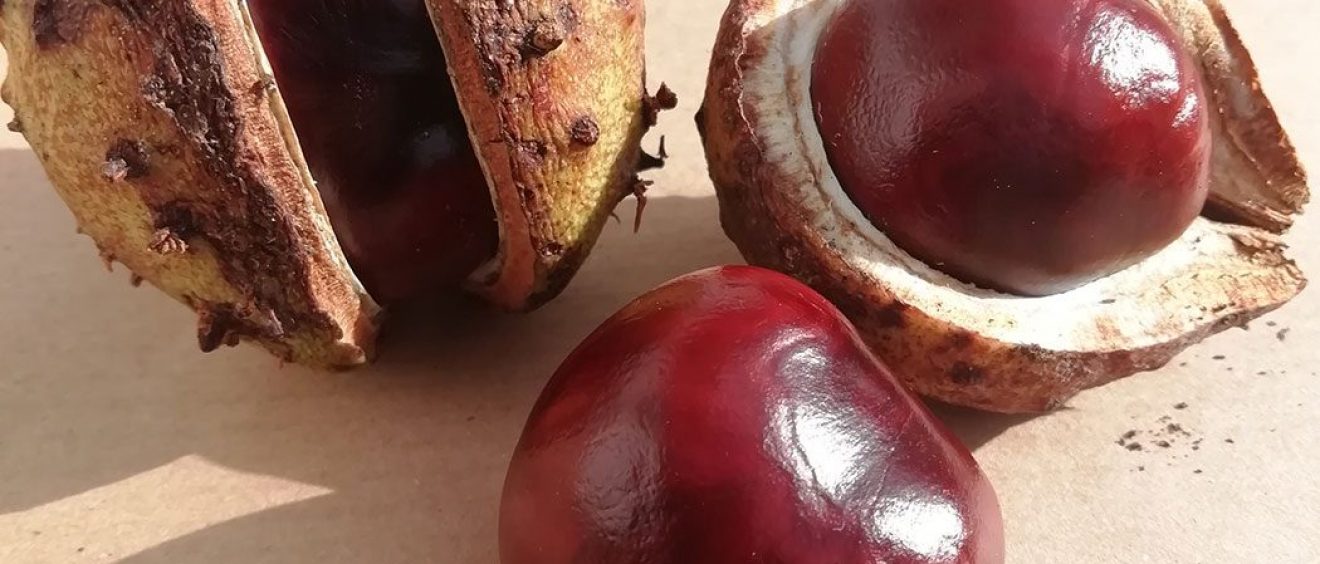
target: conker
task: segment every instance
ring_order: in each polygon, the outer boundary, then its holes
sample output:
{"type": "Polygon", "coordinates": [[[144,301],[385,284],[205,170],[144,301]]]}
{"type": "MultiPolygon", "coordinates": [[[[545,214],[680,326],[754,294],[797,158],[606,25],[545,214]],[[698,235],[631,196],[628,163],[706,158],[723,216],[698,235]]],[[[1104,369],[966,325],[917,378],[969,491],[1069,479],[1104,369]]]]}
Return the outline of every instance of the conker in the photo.
{"type": "Polygon", "coordinates": [[[534,407],[509,467],[500,512],[501,561],[505,564],[618,563],[683,564],[790,563],[796,564],[945,563],[988,564],[1004,561],[1001,515],[994,491],[965,447],[872,356],[848,321],[824,298],[787,276],[754,267],[722,267],[683,276],[638,298],[600,326],[561,364],[534,407]]]}
{"type": "Polygon", "coordinates": [[[812,73],[812,101],[829,160],[845,191],[871,221],[901,247],[928,264],[969,281],[1018,294],[1043,295],[1065,291],[1127,267],[1150,256],[1178,238],[1200,212],[1206,199],[1211,141],[1200,74],[1178,37],[1145,0],[988,0],[848,0],[833,17],[817,46],[812,73]]]}

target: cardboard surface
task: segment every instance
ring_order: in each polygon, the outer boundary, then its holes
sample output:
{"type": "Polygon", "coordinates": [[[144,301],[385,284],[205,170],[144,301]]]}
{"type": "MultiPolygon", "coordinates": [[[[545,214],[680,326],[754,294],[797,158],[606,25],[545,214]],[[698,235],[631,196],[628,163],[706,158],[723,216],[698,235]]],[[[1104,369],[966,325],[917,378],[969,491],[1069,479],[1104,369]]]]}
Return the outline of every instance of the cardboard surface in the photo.
{"type": "MultiPolygon", "coordinates": [[[[90,241],[79,235],[20,136],[0,133],[0,349],[0,562],[12,564],[82,562],[494,562],[498,498],[507,458],[540,386],[567,352],[605,317],[639,293],[673,276],[706,266],[740,261],[722,233],[691,116],[699,105],[712,36],[724,5],[713,0],[652,0],[649,33],[651,84],[668,81],[683,101],[646,142],[652,149],[667,134],[671,165],[651,176],[657,181],[641,233],[631,233],[632,201],[624,204],[583,271],[560,300],[527,317],[497,316],[473,309],[448,310],[445,320],[406,311],[390,330],[379,365],[352,374],[322,374],[280,364],[258,349],[246,346],[205,356],[196,351],[193,314],[152,289],[131,287],[122,266],[107,275],[90,241]]],[[[970,445],[995,483],[1005,511],[1010,562],[1320,563],[1320,292],[1312,290],[1277,314],[1193,348],[1164,369],[1086,393],[1056,414],[1031,419],[940,410],[970,445]],[[1162,449],[1155,434],[1171,422],[1187,430],[1162,449]],[[1130,452],[1115,441],[1133,429],[1146,450],[1130,452]]],[[[1320,76],[1312,67],[1320,52],[1312,27],[1320,20],[1320,6],[1309,0],[1225,0],[1262,69],[1263,82],[1311,170],[1320,172],[1320,76]]],[[[1301,220],[1289,239],[1303,268],[1320,277],[1320,220],[1313,216],[1301,220]]]]}

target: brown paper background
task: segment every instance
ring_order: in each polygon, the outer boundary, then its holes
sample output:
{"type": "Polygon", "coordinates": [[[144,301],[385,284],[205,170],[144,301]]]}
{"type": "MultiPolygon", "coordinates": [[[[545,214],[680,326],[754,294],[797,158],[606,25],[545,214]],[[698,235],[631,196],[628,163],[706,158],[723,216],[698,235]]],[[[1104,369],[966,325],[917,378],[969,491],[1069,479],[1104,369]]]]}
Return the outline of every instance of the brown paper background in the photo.
{"type": "MultiPolygon", "coordinates": [[[[193,314],[149,288],[133,289],[122,266],[107,274],[90,241],[78,235],[20,136],[0,133],[0,541],[0,563],[129,562],[494,562],[498,496],[507,458],[539,386],[576,342],[627,300],[674,275],[740,258],[723,236],[691,116],[699,103],[711,42],[723,5],[712,0],[651,0],[649,38],[652,85],[668,80],[683,100],[646,142],[652,149],[664,133],[674,159],[653,177],[657,182],[641,233],[632,234],[628,221],[610,226],[582,273],[559,300],[527,317],[493,315],[472,307],[447,310],[442,320],[419,312],[403,313],[387,338],[382,362],[356,373],[327,375],[279,364],[260,350],[247,346],[204,356],[196,351],[193,314]]],[[[968,442],[994,481],[1004,506],[1010,563],[1175,562],[1320,562],[1320,321],[1320,292],[1311,291],[1274,316],[1216,338],[1184,354],[1167,368],[1084,394],[1057,414],[1032,419],[940,411],[968,442]],[[1125,431],[1157,429],[1166,415],[1193,434],[1170,447],[1129,452],[1114,443],[1125,431]]],[[[1319,42],[1320,6],[1312,0],[1225,0],[1262,68],[1263,81],[1310,169],[1320,171],[1319,42]]],[[[1320,275],[1320,222],[1308,216],[1291,233],[1295,255],[1313,275],[1320,275]]],[[[624,219],[634,214],[631,200],[618,209],[624,219]]]]}

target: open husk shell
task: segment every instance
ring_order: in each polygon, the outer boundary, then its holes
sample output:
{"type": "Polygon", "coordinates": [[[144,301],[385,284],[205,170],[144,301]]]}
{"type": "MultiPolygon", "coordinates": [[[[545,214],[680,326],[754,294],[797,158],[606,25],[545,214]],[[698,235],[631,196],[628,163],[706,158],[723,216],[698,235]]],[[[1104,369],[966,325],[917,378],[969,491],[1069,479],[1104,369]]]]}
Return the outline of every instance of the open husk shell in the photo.
{"type": "Polygon", "coordinates": [[[960,282],[909,256],[866,220],[842,190],[830,167],[810,106],[810,67],[818,35],[844,0],[732,0],[719,33],[702,112],[698,116],[726,231],[751,263],[781,270],[806,282],[836,303],[855,323],[876,353],[915,391],[943,401],[1001,412],[1037,412],[1059,407],[1079,391],[1164,364],[1185,347],[1279,307],[1303,289],[1306,279],[1285,253],[1281,235],[1308,198],[1305,175],[1258,82],[1255,68],[1219,4],[1212,0],[1160,0],[1152,4],[1166,15],[1201,67],[1209,100],[1213,141],[1211,196],[1206,213],[1172,246],[1136,266],[1064,294],[1035,298],[1004,295],[960,282]]]}

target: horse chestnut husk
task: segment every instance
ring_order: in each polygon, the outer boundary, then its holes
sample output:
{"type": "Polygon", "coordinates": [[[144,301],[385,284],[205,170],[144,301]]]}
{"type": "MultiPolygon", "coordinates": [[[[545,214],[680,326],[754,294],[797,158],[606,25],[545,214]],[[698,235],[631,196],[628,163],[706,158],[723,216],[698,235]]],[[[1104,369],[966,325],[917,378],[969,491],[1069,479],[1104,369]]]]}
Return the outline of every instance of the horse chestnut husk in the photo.
{"type": "Polygon", "coordinates": [[[470,291],[503,309],[533,309],[559,293],[582,263],[617,202],[638,190],[638,170],[657,161],[642,157],[639,141],[660,110],[673,106],[672,94],[649,96],[644,87],[643,2],[440,0],[12,0],[0,3],[0,37],[11,61],[2,95],[61,196],[108,263],[117,262],[199,313],[198,341],[204,351],[250,339],[287,360],[325,367],[350,367],[369,359],[383,306],[470,291]]]}
{"type": "Polygon", "coordinates": [[[1211,0],[994,0],[973,3],[941,0],[731,0],[716,41],[703,106],[697,118],[719,200],[723,227],[750,263],[790,274],[829,298],[852,320],[871,347],[912,390],[947,402],[1003,412],[1036,412],[1058,408],[1079,391],[1163,365],[1185,348],[1218,331],[1238,326],[1285,304],[1306,285],[1306,278],[1286,253],[1282,236],[1309,198],[1305,173],[1263,90],[1247,49],[1220,4],[1211,0]]]}

